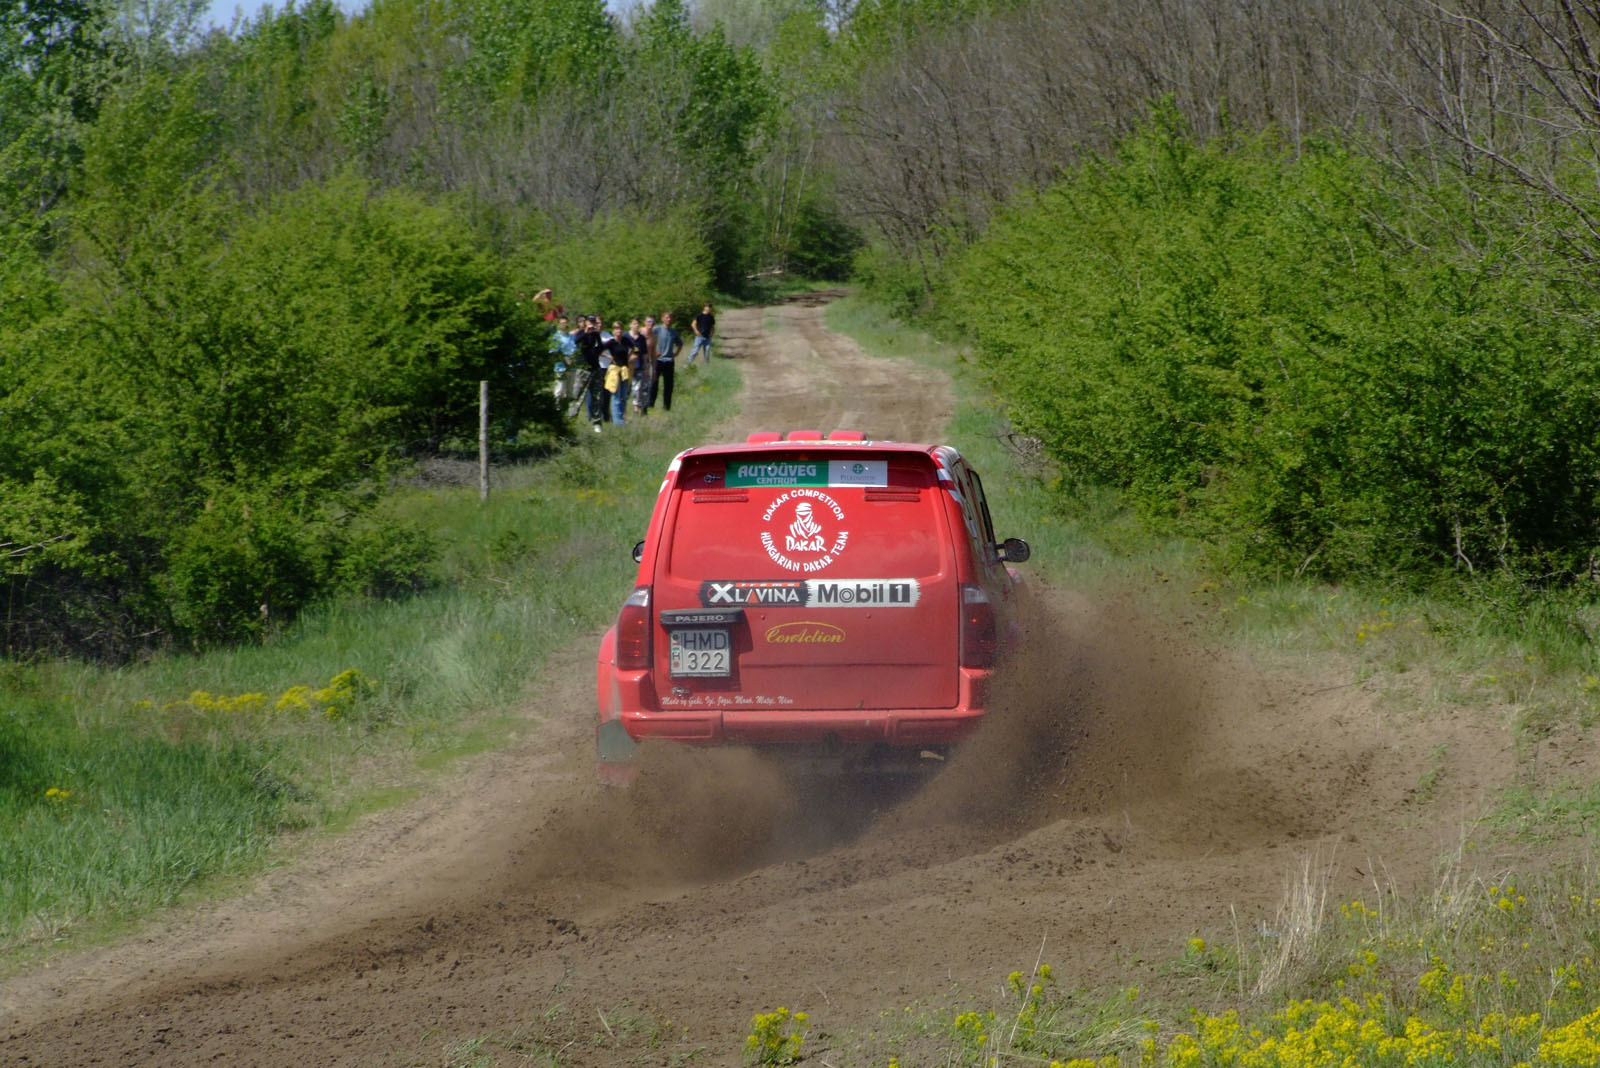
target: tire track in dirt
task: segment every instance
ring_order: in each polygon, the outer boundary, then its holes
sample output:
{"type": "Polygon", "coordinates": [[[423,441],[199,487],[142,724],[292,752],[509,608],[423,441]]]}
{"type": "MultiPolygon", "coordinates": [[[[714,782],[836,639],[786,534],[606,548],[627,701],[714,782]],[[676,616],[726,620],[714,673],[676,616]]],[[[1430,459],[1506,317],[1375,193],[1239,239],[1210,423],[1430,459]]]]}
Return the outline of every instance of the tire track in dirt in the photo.
{"type": "MultiPolygon", "coordinates": [[[[1025,665],[1010,678],[984,731],[920,794],[798,783],[747,753],[654,752],[638,788],[620,796],[592,785],[592,634],[573,641],[535,691],[526,736],[509,750],[478,758],[428,798],[366,820],[353,834],[308,844],[298,861],[238,900],[168,918],[132,941],[67,959],[0,985],[0,1063],[15,1065],[247,1063],[268,1066],[442,1063],[459,1042],[493,1031],[570,1066],[617,1063],[616,1031],[641,1016],[676,1022],[648,1062],[703,1046],[705,1064],[737,1064],[751,1015],[780,1004],[807,1007],[818,1030],[841,1036],[919,999],[950,1005],[965,991],[987,992],[1041,951],[1072,984],[1121,981],[1139,961],[1175,955],[1188,935],[1271,918],[1287,876],[1320,852],[1336,889],[1368,886],[1376,865],[1397,881],[1422,876],[1478,782],[1510,764],[1496,737],[1461,723],[1397,724],[1374,712],[1368,693],[1339,677],[1275,678],[1190,639],[1182,626],[1135,605],[1044,590],[1025,665]],[[1442,745],[1450,755],[1441,799],[1425,812],[1411,804],[1418,774],[1435,766],[1442,745]]],[[[905,389],[906,361],[875,361],[824,329],[816,299],[722,315],[719,350],[742,365],[747,385],[732,430],[857,427],[875,436],[937,441],[952,409],[948,382],[905,389]]]]}
{"type": "Polygon", "coordinates": [[[719,345],[730,350],[745,370],[745,388],[728,439],[735,440],[754,430],[847,429],[864,431],[869,438],[915,442],[942,441],[954,407],[954,390],[945,375],[919,367],[912,360],[869,357],[851,338],[827,332],[822,318],[826,305],[842,293],[822,290],[764,309],[740,309],[718,317],[719,345]],[[763,328],[768,317],[777,323],[774,332],[763,328]]]}

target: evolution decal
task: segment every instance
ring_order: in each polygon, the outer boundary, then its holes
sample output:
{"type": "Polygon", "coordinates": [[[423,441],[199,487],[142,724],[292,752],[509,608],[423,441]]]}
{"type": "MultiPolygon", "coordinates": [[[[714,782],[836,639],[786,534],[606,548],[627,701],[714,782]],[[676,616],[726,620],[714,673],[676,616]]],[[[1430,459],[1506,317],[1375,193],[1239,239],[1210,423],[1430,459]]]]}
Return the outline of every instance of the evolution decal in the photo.
{"type": "Polygon", "coordinates": [[[842,523],[845,518],[844,510],[830,495],[814,489],[796,489],[778,495],[763,514],[762,521],[770,527],[759,535],[769,559],[792,572],[815,572],[830,566],[848,545],[849,531],[835,527],[831,532],[824,522],[842,523]]]}
{"type": "Polygon", "coordinates": [[[814,621],[793,621],[776,625],[767,629],[763,637],[768,644],[779,645],[825,645],[842,644],[848,635],[844,628],[831,624],[814,621]]]}

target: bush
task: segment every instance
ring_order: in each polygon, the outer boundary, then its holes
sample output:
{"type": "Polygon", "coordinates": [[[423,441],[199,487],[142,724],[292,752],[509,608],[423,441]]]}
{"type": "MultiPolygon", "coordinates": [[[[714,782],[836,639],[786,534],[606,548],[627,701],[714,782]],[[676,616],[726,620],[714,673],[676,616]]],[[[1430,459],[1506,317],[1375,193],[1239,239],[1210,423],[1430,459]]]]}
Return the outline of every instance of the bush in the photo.
{"type": "Polygon", "coordinates": [[[1600,424],[1600,352],[1584,324],[1598,311],[1514,259],[1466,255],[1432,223],[1428,208],[1466,217],[1466,204],[1420,204],[1385,191],[1376,165],[1326,145],[1293,156],[1269,141],[1198,147],[1171,115],[1160,114],[1108,160],[1093,162],[1002,219],[964,256],[938,294],[942,309],[985,309],[971,320],[979,361],[1021,430],[1039,438],[1072,479],[1123,487],[1148,516],[1209,539],[1226,563],[1264,572],[1306,571],[1329,577],[1418,569],[1507,570],[1544,580],[1584,573],[1600,536],[1600,448],[1588,428],[1600,424]]]}
{"type": "MultiPolygon", "coordinates": [[[[285,196],[255,212],[213,189],[189,189],[151,208],[147,225],[129,227],[129,212],[89,204],[80,217],[90,242],[118,253],[100,264],[95,294],[66,286],[60,300],[15,301],[29,316],[0,324],[0,492],[0,542],[26,552],[0,558],[0,589],[16,613],[4,632],[10,650],[74,648],[116,655],[127,634],[177,631],[195,642],[255,636],[343,582],[374,593],[415,587],[426,545],[404,534],[346,534],[395,460],[477,436],[479,380],[492,383],[495,444],[547,442],[561,427],[550,393],[544,324],[513,302],[502,269],[455,214],[406,193],[378,193],[359,178],[344,177],[285,196]],[[331,522],[333,501],[352,514],[331,522]]],[[[0,274],[0,301],[36,288],[0,274]]]]}
{"type": "Polygon", "coordinates": [[[800,206],[790,238],[787,253],[787,267],[805,277],[822,280],[843,280],[849,277],[856,258],[863,246],[862,236],[832,205],[816,199],[808,199],[800,206]]]}
{"type": "Polygon", "coordinates": [[[855,255],[851,275],[866,298],[885,307],[893,316],[910,319],[923,307],[928,297],[927,281],[915,265],[898,257],[884,245],[872,244],[860,249],[855,255]]]}
{"type": "Polygon", "coordinates": [[[261,636],[271,623],[292,618],[328,585],[332,547],[328,529],[304,521],[290,502],[264,491],[228,487],[221,489],[187,527],[178,533],[169,551],[165,583],[172,620],[186,633],[201,643],[261,636]]]}
{"type": "Polygon", "coordinates": [[[387,521],[368,517],[346,532],[336,570],[340,588],[374,598],[385,598],[417,592],[429,584],[432,564],[437,554],[437,544],[429,533],[414,523],[402,521],[387,521]]]}
{"type": "Polygon", "coordinates": [[[572,314],[600,314],[609,321],[671,310],[680,316],[698,310],[711,293],[710,254],[700,229],[686,213],[653,220],[639,215],[620,213],[596,218],[562,239],[528,248],[517,257],[515,273],[522,281],[520,287],[530,292],[548,286],[555,290],[557,300],[572,314]]]}

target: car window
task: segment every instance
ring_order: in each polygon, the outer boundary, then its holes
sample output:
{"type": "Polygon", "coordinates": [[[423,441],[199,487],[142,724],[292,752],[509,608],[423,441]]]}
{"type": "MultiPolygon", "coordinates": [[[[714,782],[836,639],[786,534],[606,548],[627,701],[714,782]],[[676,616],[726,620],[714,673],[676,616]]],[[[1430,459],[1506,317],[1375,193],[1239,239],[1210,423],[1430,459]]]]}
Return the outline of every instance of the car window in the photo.
{"type": "Polygon", "coordinates": [[[679,474],[676,518],[669,533],[668,570],[673,576],[695,579],[734,578],[805,578],[933,575],[945,569],[950,559],[932,464],[924,454],[838,457],[836,452],[815,455],[760,456],[771,476],[742,465],[750,455],[691,457],[679,474]],[[830,469],[829,463],[850,465],[830,469]]]}
{"type": "Polygon", "coordinates": [[[975,470],[971,470],[971,476],[974,495],[974,503],[981,520],[983,538],[989,546],[995,544],[996,540],[991,517],[984,492],[981,478],[975,470]]]}

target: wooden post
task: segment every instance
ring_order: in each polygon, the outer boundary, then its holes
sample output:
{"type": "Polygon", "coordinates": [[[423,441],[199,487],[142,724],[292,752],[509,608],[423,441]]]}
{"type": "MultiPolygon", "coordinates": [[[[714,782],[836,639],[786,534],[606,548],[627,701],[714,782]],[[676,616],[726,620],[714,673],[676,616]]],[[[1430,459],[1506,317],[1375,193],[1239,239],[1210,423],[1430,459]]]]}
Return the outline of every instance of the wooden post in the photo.
{"type": "Polygon", "coordinates": [[[480,382],[479,471],[480,500],[487,500],[489,493],[489,384],[486,380],[480,382]]]}

